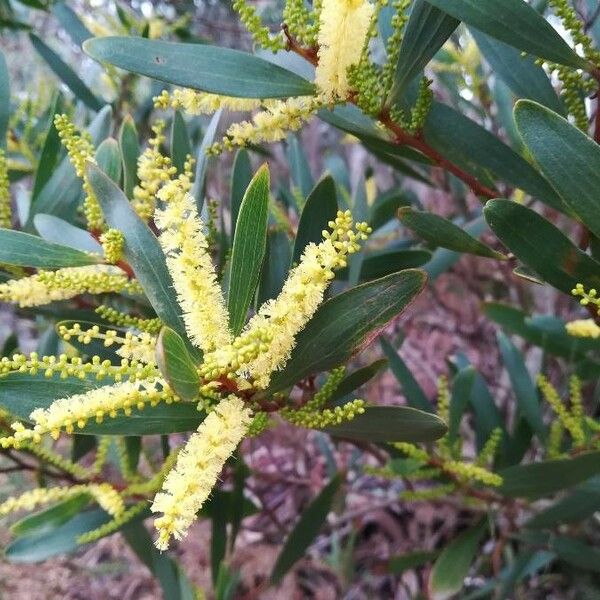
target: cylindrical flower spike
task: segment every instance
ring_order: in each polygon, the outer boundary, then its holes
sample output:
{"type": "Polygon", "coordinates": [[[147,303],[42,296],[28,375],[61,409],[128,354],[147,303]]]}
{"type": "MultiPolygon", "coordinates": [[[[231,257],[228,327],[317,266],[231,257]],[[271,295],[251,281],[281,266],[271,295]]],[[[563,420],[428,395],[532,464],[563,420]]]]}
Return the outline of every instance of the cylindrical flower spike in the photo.
{"type": "Polygon", "coordinates": [[[223,296],[208,249],[208,242],[202,230],[203,224],[197,213],[194,198],[174,182],[160,189],[159,196],[166,204],[164,208],[156,212],[155,221],[161,232],[159,238],[183,314],[186,329],[190,340],[205,352],[209,352],[232,341],[228,323],[228,315],[223,296]]]}
{"type": "Polygon", "coordinates": [[[167,549],[171,537],[181,539],[186,533],[213,488],[226,461],[240,443],[247,432],[252,420],[251,412],[237,396],[230,396],[220,402],[206,418],[178,455],[176,464],[165,479],[162,491],[156,495],[151,510],[164,514],[155,520],[155,526],[159,534],[156,545],[161,551],[167,549]]]}
{"type": "Polygon", "coordinates": [[[366,43],[374,10],[374,6],[366,0],[323,0],[318,38],[319,51],[315,82],[327,100],[345,99],[350,91],[348,80],[348,68],[357,64],[360,60],[366,43]]]}

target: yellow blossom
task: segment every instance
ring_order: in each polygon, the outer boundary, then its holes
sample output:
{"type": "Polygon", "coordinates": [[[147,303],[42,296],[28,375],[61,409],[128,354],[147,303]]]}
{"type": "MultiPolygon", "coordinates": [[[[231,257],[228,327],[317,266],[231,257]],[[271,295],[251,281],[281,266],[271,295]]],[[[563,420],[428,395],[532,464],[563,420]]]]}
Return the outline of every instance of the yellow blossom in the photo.
{"type": "Polygon", "coordinates": [[[170,94],[165,90],[158,96],[154,98],[155,107],[165,109],[170,107],[176,110],[182,110],[191,115],[197,115],[212,114],[222,108],[232,111],[250,111],[259,108],[263,102],[258,99],[253,99],[232,97],[197,91],[189,89],[176,89],[170,94]]]}
{"type": "Polygon", "coordinates": [[[10,190],[10,183],[8,175],[8,166],[5,151],[0,148],[0,227],[5,228],[11,228],[12,224],[12,212],[10,190]]]}
{"type": "Polygon", "coordinates": [[[115,418],[120,411],[129,416],[134,408],[142,411],[147,404],[154,406],[163,401],[167,403],[178,401],[178,399],[163,380],[157,378],[147,380],[122,382],[94,389],[82,394],[78,394],[56,400],[47,409],[39,408],[31,412],[30,419],[35,424],[31,430],[18,422],[12,425],[14,432],[12,436],[0,439],[2,447],[18,446],[23,441],[41,442],[41,436],[49,433],[56,440],[63,429],[70,434],[78,428],[84,428],[90,418],[101,424],[105,417],[115,418]]]}
{"type": "Polygon", "coordinates": [[[295,344],[295,337],[312,317],[323,300],[324,294],[334,276],[334,270],[346,266],[348,254],[354,253],[359,247],[359,241],[366,239],[369,229],[365,223],[356,224],[356,233],[352,228],[351,211],[339,211],[335,221],[329,222],[332,232],[323,232],[324,240],[318,245],[311,243],[305,249],[298,266],[292,269],[281,292],[277,298],[262,305],[257,313],[249,322],[242,333],[232,344],[218,346],[214,352],[205,356],[205,363],[202,368],[203,374],[210,379],[234,372],[240,378],[250,379],[255,387],[264,388],[268,386],[272,373],[282,368],[286,363],[295,344]]]}
{"type": "Polygon", "coordinates": [[[359,63],[368,37],[374,6],[366,0],[323,0],[318,38],[318,44],[319,48],[315,82],[327,100],[345,99],[350,91],[348,80],[348,68],[359,63]]]}
{"type": "Polygon", "coordinates": [[[268,101],[264,103],[265,109],[255,114],[251,121],[245,121],[231,125],[227,131],[223,141],[212,146],[210,153],[220,153],[224,148],[229,150],[237,146],[243,147],[249,144],[257,144],[265,142],[275,142],[284,139],[290,131],[297,131],[324,104],[319,97],[297,97],[282,101],[268,101]]]}
{"type": "Polygon", "coordinates": [[[206,237],[202,231],[203,225],[198,215],[194,198],[174,182],[160,189],[159,196],[165,203],[164,208],[156,211],[155,220],[161,232],[159,238],[180,304],[183,311],[183,317],[190,340],[206,353],[231,342],[231,336],[228,325],[228,314],[212,260],[208,251],[208,243],[206,237]]]}
{"type": "Polygon", "coordinates": [[[164,551],[168,546],[170,538],[181,539],[195,519],[198,512],[208,497],[226,461],[234,451],[245,435],[251,422],[251,412],[237,396],[230,396],[220,402],[192,435],[183,449],[178,455],[176,465],[167,476],[164,482],[162,491],[156,495],[151,510],[164,514],[155,520],[155,526],[159,534],[155,546],[164,551]]]}
{"type": "Polygon", "coordinates": [[[122,258],[125,241],[124,235],[120,230],[111,228],[102,234],[100,238],[106,261],[111,264],[117,264],[122,258]]]}
{"type": "Polygon", "coordinates": [[[81,267],[69,267],[52,271],[42,271],[31,276],[10,280],[0,285],[0,301],[14,303],[22,307],[38,306],[57,301],[70,299],[80,294],[89,293],[95,294],[113,292],[141,293],[141,289],[136,281],[130,281],[126,274],[118,268],[106,265],[92,265],[81,267]]]}
{"type": "Polygon", "coordinates": [[[572,321],[566,324],[566,329],[568,334],[574,337],[589,338],[598,339],[600,336],[600,326],[597,325],[593,319],[584,319],[572,321]]]}
{"type": "Polygon", "coordinates": [[[83,187],[85,194],[83,208],[89,230],[102,230],[104,221],[101,208],[86,175],[85,165],[87,161],[95,163],[95,153],[91,138],[88,132],[79,133],[67,114],[55,115],[54,123],[60,138],[67,151],[70,160],[76,172],[77,176],[83,179],[83,187]]]}

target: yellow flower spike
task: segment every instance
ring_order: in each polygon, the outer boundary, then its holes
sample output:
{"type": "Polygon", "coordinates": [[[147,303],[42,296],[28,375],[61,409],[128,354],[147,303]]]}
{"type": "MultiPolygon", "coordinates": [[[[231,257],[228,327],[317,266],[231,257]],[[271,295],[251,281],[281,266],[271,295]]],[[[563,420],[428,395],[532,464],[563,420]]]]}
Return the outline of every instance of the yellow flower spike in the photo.
{"type": "Polygon", "coordinates": [[[10,497],[0,504],[0,518],[15,512],[24,511],[31,511],[38,507],[72,497],[81,493],[84,486],[71,486],[69,487],[38,488],[25,492],[17,497],[10,497]]]}
{"type": "Polygon", "coordinates": [[[323,0],[320,16],[320,24],[318,36],[318,62],[315,81],[327,101],[346,98],[350,90],[348,79],[348,68],[359,63],[365,46],[369,40],[369,32],[375,7],[366,0],[323,0]]]}
{"type": "Polygon", "coordinates": [[[249,379],[255,387],[266,389],[273,373],[285,365],[295,344],[295,337],[312,317],[323,300],[324,294],[335,274],[334,270],[346,266],[346,256],[359,248],[359,240],[365,240],[371,229],[365,224],[356,224],[356,232],[352,230],[352,217],[350,211],[340,212],[330,224],[332,232],[324,232],[324,240],[319,244],[309,244],[305,249],[298,265],[292,269],[278,297],[262,305],[257,314],[249,322],[234,344],[219,347],[215,352],[205,355],[205,364],[201,370],[204,378],[213,379],[225,374],[231,374],[239,380],[249,379]],[[238,346],[249,349],[245,355],[240,354],[238,346]],[[257,340],[262,340],[265,344],[256,344],[257,340]]]}
{"type": "Polygon", "coordinates": [[[569,335],[575,337],[596,339],[600,338],[600,326],[597,325],[593,319],[583,319],[581,320],[576,320],[566,323],[566,330],[569,335]]]}
{"type": "Polygon", "coordinates": [[[228,324],[228,314],[215,269],[208,251],[208,241],[202,231],[203,224],[197,213],[195,202],[192,196],[178,185],[163,187],[159,193],[160,199],[166,202],[165,208],[156,211],[155,220],[160,232],[159,241],[163,250],[183,314],[187,332],[192,342],[205,352],[209,352],[232,342],[228,324]]]}
{"type": "Polygon", "coordinates": [[[46,409],[35,409],[30,416],[34,424],[33,430],[26,428],[20,423],[13,424],[14,435],[0,439],[0,444],[4,447],[19,447],[22,442],[39,441],[43,435],[48,434],[57,439],[62,429],[71,433],[77,428],[83,428],[91,418],[100,424],[107,416],[113,418],[121,411],[126,410],[133,405],[143,408],[148,401],[153,405],[163,401],[179,401],[163,380],[158,379],[122,382],[94,389],[87,392],[56,400],[46,409]]]}
{"type": "Polygon", "coordinates": [[[10,191],[10,183],[8,175],[8,165],[4,149],[0,149],[0,227],[5,228],[12,228],[12,209],[10,191]]]}
{"type": "Polygon", "coordinates": [[[198,512],[208,497],[226,461],[239,444],[247,432],[252,420],[251,412],[237,396],[229,396],[218,404],[189,439],[183,450],[179,453],[175,466],[169,473],[164,482],[162,491],[157,494],[151,507],[152,512],[164,513],[154,523],[159,535],[155,543],[160,550],[166,550],[171,538],[182,539],[195,519],[198,512]]]}
{"type": "Polygon", "coordinates": [[[21,307],[41,306],[56,301],[71,299],[78,295],[85,293],[95,294],[113,292],[117,293],[126,292],[134,294],[142,293],[138,282],[129,280],[124,272],[117,268],[109,265],[91,265],[82,267],[69,267],[52,271],[43,271],[31,276],[10,280],[0,285],[0,302],[16,303],[21,307]]]}
{"type": "Polygon", "coordinates": [[[111,264],[116,264],[122,259],[124,246],[125,242],[125,238],[123,234],[120,230],[111,228],[102,234],[100,238],[106,261],[111,264]]]}
{"type": "Polygon", "coordinates": [[[83,187],[85,194],[83,208],[87,223],[88,229],[98,231],[104,227],[104,221],[101,208],[86,175],[85,162],[89,161],[95,164],[95,150],[90,136],[88,132],[79,133],[67,114],[55,115],[54,123],[60,139],[67,150],[70,161],[79,177],[83,180],[83,187]]]}
{"type": "Polygon", "coordinates": [[[114,517],[121,516],[125,509],[124,501],[120,494],[108,483],[103,483],[99,484],[90,484],[86,486],[80,486],[91,495],[101,508],[105,510],[109,514],[114,517]]]}
{"type": "Polygon", "coordinates": [[[216,113],[219,109],[226,109],[232,111],[250,111],[261,107],[262,101],[258,99],[250,99],[225,96],[192,90],[183,88],[185,89],[175,89],[170,94],[165,90],[158,96],[153,99],[156,108],[181,110],[191,115],[204,115],[216,113]]]}

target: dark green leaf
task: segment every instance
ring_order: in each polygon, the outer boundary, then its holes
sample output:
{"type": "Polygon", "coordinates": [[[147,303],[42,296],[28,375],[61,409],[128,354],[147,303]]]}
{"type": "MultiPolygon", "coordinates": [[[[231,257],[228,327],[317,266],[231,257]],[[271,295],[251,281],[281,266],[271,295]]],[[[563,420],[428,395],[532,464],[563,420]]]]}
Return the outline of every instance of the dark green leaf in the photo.
{"type": "MultiPolygon", "coordinates": [[[[407,269],[423,266],[431,259],[432,255],[430,251],[426,250],[399,250],[395,251],[386,251],[379,253],[365,256],[360,267],[360,280],[365,281],[370,281],[376,279],[407,269]]],[[[345,268],[339,271],[336,276],[342,280],[346,280],[349,275],[349,269],[345,268]]]]}
{"type": "Polygon", "coordinates": [[[123,69],[184,87],[224,95],[251,98],[277,98],[295,96],[312,95],[315,89],[312,83],[289,71],[250,54],[232,49],[207,45],[178,43],[130,37],[106,37],[91,39],[84,43],[84,51],[99,62],[107,62],[123,69]]]}
{"type": "Polygon", "coordinates": [[[401,555],[393,556],[388,560],[388,570],[395,575],[400,575],[406,571],[415,569],[423,566],[428,563],[432,562],[436,557],[438,553],[434,551],[416,551],[401,555]]]}
{"type": "Polygon", "coordinates": [[[441,10],[433,6],[425,0],[416,0],[413,7],[403,35],[396,70],[394,83],[391,94],[392,99],[398,99],[407,87],[429,62],[458,26],[459,21],[441,10]]]}
{"type": "Polygon", "coordinates": [[[156,351],[157,363],[163,376],[170,386],[182,399],[192,401],[198,398],[200,383],[197,368],[187,350],[185,343],[177,333],[168,327],[163,327],[157,340],[156,351]]]}
{"type": "Polygon", "coordinates": [[[161,320],[179,334],[185,337],[185,328],[173,289],[173,284],[165,262],[164,255],[155,236],[136,214],[123,192],[96,166],[89,164],[88,169],[88,179],[102,207],[106,221],[110,226],[123,231],[126,236],[124,256],[133,269],[149,300],[161,320]]]}
{"type": "Polygon", "coordinates": [[[79,250],[85,252],[90,252],[102,254],[102,246],[87,230],[79,228],[64,220],[47,214],[38,213],[34,217],[33,222],[36,229],[42,238],[47,241],[79,250]]]}
{"type": "Polygon", "coordinates": [[[54,117],[62,112],[63,108],[63,98],[61,94],[57,94],[51,111],[49,117],[47,134],[43,145],[35,175],[31,198],[32,204],[41,190],[51,177],[58,163],[60,157],[61,143],[58,133],[54,125],[54,117]]]}
{"type": "Polygon", "coordinates": [[[527,266],[543,277],[550,284],[569,295],[577,283],[585,283],[586,287],[600,287],[600,264],[579,249],[556,227],[533,210],[511,200],[498,199],[487,202],[484,211],[485,217],[490,227],[503,243],[527,266]]]}
{"type": "Polygon", "coordinates": [[[15,536],[19,536],[28,535],[34,532],[46,531],[56,528],[69,520],[77,514],[86,506],[90,503],[90,497],[84,493],[62,501],[50,507],[27,516],[14,523],[10,528],[11,533],[15,536]]]}
{"type": "Polygon", "coordinates": [[[600,477],[597,476],[575,488],[572,493],[560,499],[555,503],[541,511],[526,522],[524,527],[531,528],[554,528],[561,525],[580,522],[591,516],[600,509],[600,477]]]}
{"type": "Polygon", "coordinates": [[[486,520],[482,519],[478,524],[462,533],[446,546],[436,561],[431,572],[430,581],[430,588],[433,595],[436,599],[443,600],[451,597],[463,588],[465,578],[468,574],[471,565],[475,558],[481,539],[486,531],[486,520]]]}
{"type": "Polygon", "coordinates": [[[590,138],[559,115],[536,103],[529,101],[520,101],[515,108],[515,118],[518,130],[525,144],[543,173],[569,207],[596,236],[600,236],[600,198],[597,192],[600,186],[600,147],[590,138]]]}
{"type": "Polygon", "coordinates": [[[276,297],[282,289],[288,273],[291,259],[291,246],[286,232],[276,231],[268,232],[267,247],[264,262],[261,273],[261,278],[258,293],[257,304],[260,305],[268,300],[276,297]]]}
{"type": "Polygon", "coordinates": [[[72,552],[79,547],[77,540],[80,535],[97,528],[109,521],[113,518],[101,509],[96,509],[78,514],[72,519],[55,528],[48,530],[43,530],[34,534],[19,538],[10,544],[5,550],[5,556],[10,562],[21,563],[39,562],[58,555],[72,552]]]}
{"type": "Polygon", "coordinates": [[[239,335],[246,321],[247,314],[258,283],[266,248],[268,217],[270,178],[268,168],[265,164],[256,174],[248,187],[240,208],[233,245],[231,261],[231,269],[228,292],[228,306],[230,326],[233,335],[239,335]]]}
{"type": "Polygon", "coordinates": [[[287,142],[287,155],[292,184],[298,189],[304,200],[308,197],[315,184],[310,169],[306,155],[297,136],[293,134],[289,134],[287,142]]]}
{"type": "Polygon", "coordinates": [[[554,551],[560,559],[579,569],[600,573],[600,551],[598,548],[585,543],[579,540],[565,536],[556,536],[551,539],[550,546],[550,550],[554,551]]]}
{"type": "Polygon", "coordinates": [[[403,207],[398,212],[398,217],[403,224],[431,244],[459,252],[473,254],[479,256],[501,260],[506,259],[504,255],[490,248],[447,219],[434,214],[415,210],[409,207],[403,207]]]}
{"type": "Polygon", "coordinates": [[[497,337],[504,364],[508,372],[519,410],[527,421],[531,428],[538,436],[543,441],[546,437],[546,428],[543,422],[539,397],[535,386],[526,367],[523,357],[508,337],[501,332],[498,332],[497,337]]]}
{"type": "Polygon", "coordinates": [[[188,156],[192,154],[192,150],[186,124],[184,119],[180,111],[175,111],[171,128],[171,156],[173,165],[179,173],[184,172],[184,164],[188,156]]]}
{"type": "Polygon", "coordinates": [[[0,262],[5,264],[41,268],[56,268],[81,266],[99,263],[101,258],[75,249],[50,242],[36,236],[18,231],[5,229],[0,229],[0,262]]]}
{"type": "Polygon", "coordinates": [[[235,229],[241,204],[245,193],[249,185],[253,175],[249,155],[247,150],[242,148],[236,153],[233,166],[231,178],[231,194],[230,198],[231,216],[231,238],[233,239],[235,233],[235,229]]]}
{"type": "Polygon", "coordinates": [[[329,399],[328,404],[335,404],[339,401],[345,398],[372,379],[388,366],[388,361],[384,359],[375,362],[365,367],[359,369],[346,376],[340,383],[329,399]]]}
{"type": "Polygon", "coordinates": [[[414,199],[410,194],[402,191],[391,190],[376,199],[371,208],[369,220],[369,224],[372,228],[375,231],[396,217],[398,209],[402,207],[411,205],[414,199]]]}
{"type": "Polygon", "coordinates": [[[490,66],[494,74],[501,78],[518,98],[527,98],[538,102],[559,113],[564,113],[564,108],[543,68],[536,63],[533,57],[524,55],[513,47],[490,37],[473,28],[469,29],[483,55],[490,66]]]}
{"type": "Polygon", "coordinates": [[[454,378],[453,382],[450,403],[448,428],[449,426],[448,439],[451,444],[458,438],[461,420],[469,404],[472,394],[473,387],[477,373],[472,366],[467,366],[459,371],[454,378]]]}
{"type": "Polygon", "coordinates": [[[100,144],[96,152],[96,160],[99,167],[105,174],[109,176],[111,180],[118,184],[120,182],[121,176],[122,162],[118,144],[116,140],[112,138],[108,138],[100,144]]]}
{"type": "Polygon", "coordinates": [[[479,175],[480,170],[489,171],[501,179],[525,191],[554,208],[564,211],[564,204],[548,182],[523,158],[494,135],[472,120],[448,106],[434,102],[426,121],[424,129],[424,135],[427,142],[443,155],[452,157],[452,161],[474,175],[479,175]]]}
{"type": "Polygon", "coordinates": [[[508,497],[523,497],[534,499],[550,495],[561,490],[571,487],[591,477],[600,473],[600,450],[579,455],[573,458],[550,460],[531,464],[514,466],[504,470],[499,473],[503,478],[504,482],[498,491],[508,497]]]}
{"type": "Polygon", "coordinates": [[[196,204],[198,215],[202,214],[202,209],[204,201],[204,195],[205,181],[208,164],[210,157],[208,150],[213,144],[215,138],[221,115],[221,110],[218,110],[212,117],[204,133],[201,144],[199,145],[196,157],[196,167],[191,192],[192,196],[196,199],[196,204]]]}
{"type": "Polygon", "coordinates": [[[358,415],[353,419],[325,429],[329,434],[338,437],[376,443],[401,442],[430,442],[440,438],[447,432],[446,424],[436,415],[409,407],[397,406],[368,406],[363,414],[358,415]]]}
{"type": "Polygon", "coordinates": [[[73,93],[77,97],[87,106],[94,111],[98,111],[104,106],[105,102],[94,95],[94,94],[71,68],[48,46],[38,37],[34,34],[30,32],[29,36],[33,46],[55,74],[73,93]]]}
{"type": "Polygon", "coordinates": [[[388,322],[402,312],[422,290],[426,281],[426,275],[420,270],[406,270],[369,283],[358,286],[327,301],[321,306],[302,332],[297,337],[297,342],[286,368],[273,376],[270,388],[271,392],[283,389],[312,374],[328,370],[343,363],[370,343],[385,326],[388,322]]]}
{"type": "Polygon", "coordinates": [[[432,406],[429,400],[405,363],[397,352],[385,337],[381,336],[379,339],[382,349],[388,361],[390,369],[401,386],[408,405],[414,408],[428,412],[432,412],[432,406]]]}
{"type": "MultiPolygon", "coordinates": [[[[41,373],[34,375],[18,373],[11,373],[0,378],[0,405],[20,419],[28,421],[30,413],[37,408],[48,408],[55,400],[87,392],[109,382],[99,382],[94,378],[81,380],[77,378],[60,379],[57,377],[47,378],[41,373]]],[[[139,435],[162,434],[196,430],[203,418],[203,413],[198,412],[194,404],[178,403],[174,404],[159,404],[154,407],[148,406],[141,411],[134,409],[130,416],[120,415],[113,419],[107,419],[99,424],[92,420],[88,421],[86,427],[76,431],[81,434],[94,435],[139,435]]]]}
{"type": "Polygon", "coordinates": [[[76,45],[81,46],[85,40],[93,37],[90,31],[85,26],[73,10],[63,2],[58,2],[52,5],[52,11],[61,24],[64,29],[72,39],[76,45]]]}
{"type": "Polygon", "coordinates": [[[123,173],[124,177],[123,188],[128,198],[133,198],[133,191],[138,182],[137,171],[137,163],[140,153],[140,147],[137,132],[133,118],[129,115],[125,115],[119,134],[119,143],[123,164],[123,173]]]}
{"type": "Polygon", "coordinates": [[[292,258],[292,263],[298,262],[305,247],[312,242],[318,244],[322,239],[322,232],[329,229],[328,223],[335,219],[338,208],[336,194],[335,182],[331,176],[326,176],[318,182],[314,188],[308,195],[299,221],[292,258]]]}
{"type": "Polygon", "coordinates": [[[296,562],[301,558],[318,534],[332,508],[333,501],[342,483],[342,475],[336,475],[303,512],[287,539],[271,573],[271,582],[275,585],[279,583],[296,562]]]}
{"type": "Polygon", "coordinates": [[[547,21],[527,3],[522,0],[467,0],[428,0],[428,2],[441,10],[497,39],[528,53],[564,65],[584,69],[588,66],[585,60],[579,58],[547,21]]]}

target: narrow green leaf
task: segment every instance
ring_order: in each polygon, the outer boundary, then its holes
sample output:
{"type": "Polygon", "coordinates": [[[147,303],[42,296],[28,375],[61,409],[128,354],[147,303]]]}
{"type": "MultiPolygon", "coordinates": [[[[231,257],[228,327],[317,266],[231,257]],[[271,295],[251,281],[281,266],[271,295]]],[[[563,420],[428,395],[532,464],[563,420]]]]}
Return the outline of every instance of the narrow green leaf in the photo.
{"type": "Polygon", "coordinates": [[[321,306],[302,332],[297,337],[296,345],[284,370],[274,374],[269,390],[273,392],[283,389],[312,374],[328,370],[343,363],[370,343],[389,322],[406,308],[422,290],[426,281],[426,275],[420,270],[406,270],[369,283],[358,286],[327,301],[321,306]]]}
{"type": "Polygon", "coordinates": [[[407,366],[398,353],[386,338],[382,336],[379,339],[382,349],[388,361],[390,368],[396,379],[400,384],[408,405],[414,408],[428,412],[432,412],[432,406],[429,400],[407,366]]]}
{"type": "Polygon", "coordinates": [[[73,93],[78,98],[87,106],[94,111],[98,111],[104,106],[105,102],[97,97],[93,93],[73,70],[48,46],[38,37],[34,34],[30,32],[29,37],[34,48],[46,62],[50,68],[55,74],[73,93]]]}
{"type": "Polygon", "coordinates": [[[479,48],[495,75],[501,78],[518,98],[524,98],[533,100],[559,113],[564,113],[564,108],[543,68],[536,63],[533,57],[524,55],[518,50],[511,46],[490,37],[474,28],[469,28],[471,34],[474,38],[479,48]]]}
{"type": "Polygon", "coordinates": [[[97,166],[89,164],[88,169],[88,178],[103,210],[108,225],[123,231],[126,236],[124,256],[133,269],[149,300],[161,320],[179,334],[185,337],[185,328],[173,289],[172,280],[167,268],[164,255],[155,236],[135,212],[124,194],[97,166]]]}
{"type": "Polygon", "coordinates": [[[483,213],[489,226],[503,243],[527,266],[543,277],[550,284],[569,295],[577,283],[584,283],[589,287],[600,288],[600,264],[579,249],[556,227],[533,210],[511,200],[498,199],[487,202],[483,213]]]}
{"type": "Polygon", "coordinates": [[[573,67],[586,69],[588,66],[585,60],[579,57],[539,13],[523,0],[468,0],[427,0],[432,5],[473,27],[520,50],[551,61],[573,67]]]}
{"type": "Polygon", "coordinates": [[[201,143],[198,149],[196,157],[196,167],[191,192],[192,196],[196,199],[196,204],[198,215],[202,214],[202,209],[204,201],[204,192],[206,175],[208,164],[210,157],[207,151],[213,144],[221,117],[221,110],[218,110],[212,117],[206,129],[201,143]]]}
{"type": "Polygon", "coordinates": [[[478,524],[462,533],[450,542],[444,549],[434,564],[430,577],[430,587],[433,597],[437,600],[444,600],[452,597],[463,588],[464,581],[475,558],[481,540],[487,529],[486,519],[482,519],[478,524]]]}
{"type": "Polygon", "coordinates": [[[112,138],[106,138],[99,146],[96,152],[96,160],[98,165],[106,175],[108,175],[112,181],[118,184],[120,182],[121,176],[122,162],[118,144],[116,140],[112,138]]]}
{"type": "Polygon", "coordinates": [[[177,110],[174,113],[171,129],[171,138],[170,143],[172,163],[179,173],[183,172],[185,163],[188,156],[191,156],[192,150],[186,124],[181,112],[177,110]]]}
{"type": "Polygon", "coordinates": [[[291,248],[287,233],[275,230],[268,233],[266,254],[261,273],[261,278],[258,292],[257,305],[261,305],[268,300],[276,297],[282,289],[288,274],[291,260],[291,248]]]}
{"type": "Polygon", "coordinates": [[[447,432],[447,427],[443,420],[433,414],[408,407],[400,406],[367,406],[363,414],[358,415],[351,420],[326,428],[326,432],[335,437],[359,440],[375,443],[404,442],[418,443],[423,442],[430,442],[440,438],[447,432]]]}
{"type": "Polygon", "coordinates": [[[289,535],[278,557],[270,577],[272,584],[277,585],[294,565],[304,554],[318,534],[332,508],[333,502],[342,482],[342,475],[336,475],[321,491],[301,515],[296,525],[289,535]]]}
{"type": "Polygon", "coordinates": [[[400,97],[407,87],[429,62],[457,28],[459,21],[441,10],[433,6],[426,0],[416,0],[414,4],[407,24],[402,39],[391,96],[392,100],[400,97]]]}
{"type": "Polygon", "coordinates": [[[228,307],[231,330],[234,336],[240,333],[245,323],[248,311],[258,283],[266,247],[270,180],[268,166],[264,165],[256,174],[249,185],[241,205],[235,232],[231,262],[231,272],[228,293],[228,307]]]}
{"type": "Polygon", "coordinates": [[[62,112],[63,108],[63,97],[59,92],[55,97],[48,121],[48,129],[42,150],[40,156],[35,176],[31,199],[32,204],[41,190],[48,181],[56,167],[60,157],[61,143],[58,133],[54,125],[54,117],[62,112]]]}
{"type": "Polygon", "coordinates": [[[252,168],[248,152],[246,149],[243,148],[238,150],[235,156],[232,171],[230,188],[231,188],[230,204],[231,210],[231,238],[234,239],[235,229],[241,204],[245,193],[252,179],[252,168]]]}
{"type": "Polygon", "coordinates": [[[519,101],[515,109],[515,118],[518,130],[525,144],[542,172],[570,208],[596,236],[600,238],[600,198],[597,192],[600,186],[600,147],[593,140],[562,117],[549,109],[530,101],[519,101]]]}
{"type": "Polygon", "coordinates": [[[555,209],[565,211],[565,205],[549,183],[526,160],[505,144],[496,136],[472,120],[450,107],[434,101],[424,127],[424,136],[427,142],[443,155],[452,157],[452,161],[467,171],[477,176],[481,170],[491,172],[500,179],[527,192],[555,209]]]}
{"type": "Polygon", "coordinates": [[[500,253],[493,250],[447,219],[435,214],[415,210],[409,207],[403,207],[398,212],[398,217],[403,224],[431,244],[459,252],[490,258],[505,260],[507,257],[500,253]]]}
{"type": "Polygon", "coordinates": [[[315,94],[314,85],[296,74],[250,54],[232,49],[200,44],[177,43],[130,37],[105,37],[87,40],[83,46],[86,53],[96,60],[109,63],[126,70],[184,87],[218,94],[249,98],[277,98],[315,94]]]}
{"type": "Polygon", "coordinates": [[[74,42],[76,45],[81,46],[85,40],[93,37],[92,33],[88,30],[76,14],[68,5],[63,2],[57,2],[52,5],[52,12],[56,17],[64,29],[74,42]]]}
{"type": "Polygon", "coordinates": [[[15,536],[22,536],[31,534],[34,532],[46,531],[56,528],[69,520],[77,514],[86,506],[90,503],[90,497],[84,493],[62,501],[50,507],[27,516],[14,523],[10,528],[11,533],[15,536]]]}
{"type": "MultiPolygon", "coordinates": [[[[0,377],[0,405],[20,419],[28,422],[30,413],[37,408],[47,408],[57,399],[69,397],[76,394],[83,394],[102,385],[111,385],[110,381],[99,382],[94,378],[81,380],[77,378],[60,379],[57,377],[47,378],[41,373],[34,375],[19,373],[11,373],[0,377]]],[[[116,418],[107,419],[100,423],[90,420],[78,433],[88,435],[148,435],[195,431],[205,416],[197,410],[195,404],[181,402],[174,404],[159,404],[154,407],[148,406],[142,410],[133,409],[132,415],[119,414],[116,418]]]]}
{"type": "Polygon", "coordinates": [[[600,573],[600,549],[594,546],[585,543],[577,539],[564,536],[556,536],[551,539],[550,545],[550,549],[557,554],[560,559],[577,568],[596,573],[600,573]]]}
{"type": "Polygon", "coordinates": [[[123,162],[122,166],[123,170],[123,189],[126,195],[129,199],[133,198],[133,191],[138,182],[137,171],[137,162],[141,152],[137,132],[134,121],[131,115],[126,115],[122,123],[119,133],[119,145],[123,162]]]}
{"type": "Polygon", "coordinates": [[[472,366],[467,366],[459,371],[454,378],[452,385],[449,413],[449,419],[448,428],[449,426],[448,439],[451,444],[458,438],[461,420],[466,410],[469,405],[475,380],[477,373],[472,366]]]}
{"type": "Polygon", "coordinates": [[[292,257],[292,263],[298,262],[305,247],[312,242],[318,244],[322,239],[322,230],[328,230],[328,223],[334,220],[338,211],[335,183],[331,176],[327,176],[320,180],[308,195],[298,226],[292,257]]]}
{"type": "Polygon", "coordinates": [[[406,571],[415,569],[433,561],[439,553],[432,551],[415,551],[409,553],[393,556],[388,560],[388,571],[398,576],[406,571]]]}
{"type": "Polygon", "coordinates": [[[573,458],[551,460],[530,464],[513,466],[498,473],[503,477],[504,484],[497,490],[504,495],[511,497],[523,497],[531,499],[535,499],[550,495],[578,484],[600,473],[600,450],[579,455],[573,458]]]}
{"type": "Polygon", "coordinates": [[[18,231],[5,229],[0,229],[0,263],[27,267],[46,268],[56,268],[81,266],[95,264],[101,261],[101,257],[92,255],[75,249],[50,242],[36,236],[18,231]]]}
{"type": "Polygon", "coordinates": [[[102,246],[87,230],[79,228],[64,220],[54,216],[40,213],[35,215],[33,221],[35,228],[44,240],[79,250],[85,252],[90,252],[102,254],[102,246]]]}
{"type": "MultiPolygon", "coordinates": [[[[427,250],[399,250],[395,251],[385,251],[372,254],[365,256],[360,267],[360,281],[370,281],[376,279],[407,269],[419,267],[428,263],[432,257],[432,253],[427,250]]],[[[337,279],[346,281],[349,277],[349,268],[339,269],[336,275],[337,279]]]]}
{"type": "Polygon", "coordinates": [[[79,547],[77,540],[80,535],[97,528],[109,521],[113,518],[101,509],[93,509],[79,514],[70,520],[55,528],[38,532],[30,535],[19,538],[7,546],[4,553],[5,557],[11,562],[18,563],[32,563],[44,561],[51,557],[72,552],[79,547]]]}
{"type": "Polygon", "coordinates": [[[170,386],[182,399],[192,401],[197,400],[199,392],[200,382],[196,366],[188,353],[185,343],[177,333],[168,327],[163,327],[157,340],[156,351],[157,363],[163,376],[170,386]]]}
{"type": "Polygon", "coordinates": [[[388,365],[387,359],[381,359],[371,364],[356,370],[345,377],[340,383],[329,399],[328,404],[333,405],[343,400],[353,392],[367,383],[385,369],[388,365]]]}
{"type": "Polygon", "coordinates": [[[293,134],[289,134],[287,142],[287,155],[292,184],[300,191],[303,199],[307,199],[313,189],[315,184],[310,169],[306,155],[302,146],[297,136],[293,134]]]}
{"type": "Polygon", "coordinates": [[[497,337],[504,364],[508,372],[512,384],[512,388],[516,398],[518,407],[521,413],[527,421],[531,428],[538,436],[542,441],[546,439],[546,427],[543,422],[539,397],[535,386],[526,367],[523,357],[507,336],[501,332],[497,332],[497,337]]]}
{"type": "Polygon", "coordinates": [[[4,54],[1,50],[0,53],[0,149],[6,149],[8,127],[10,115],[10,82],[8,68],[4,54]]]}

